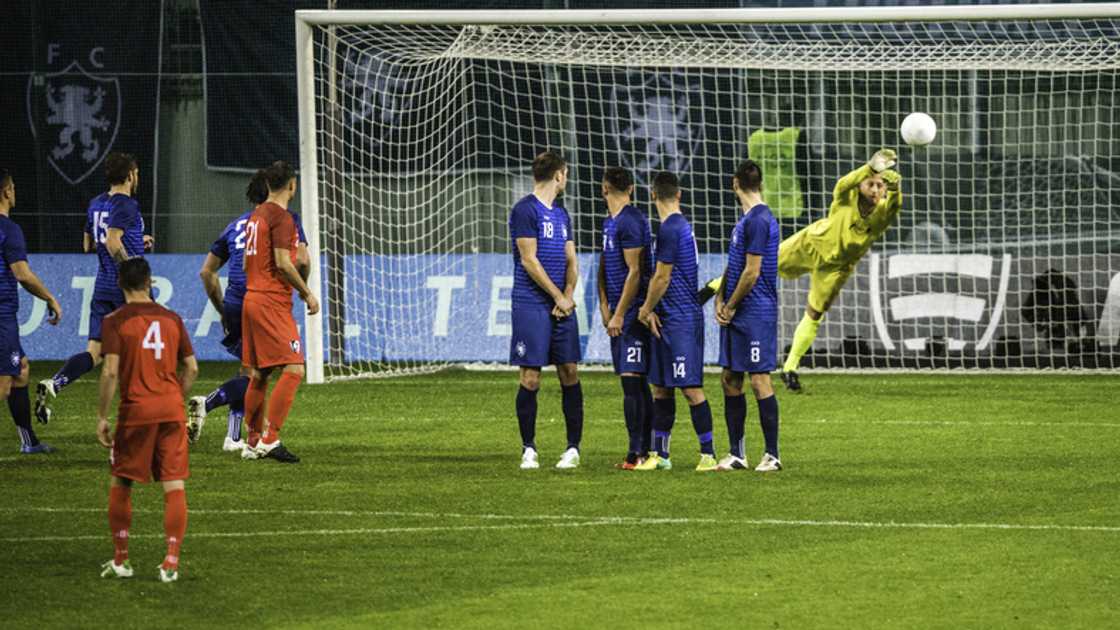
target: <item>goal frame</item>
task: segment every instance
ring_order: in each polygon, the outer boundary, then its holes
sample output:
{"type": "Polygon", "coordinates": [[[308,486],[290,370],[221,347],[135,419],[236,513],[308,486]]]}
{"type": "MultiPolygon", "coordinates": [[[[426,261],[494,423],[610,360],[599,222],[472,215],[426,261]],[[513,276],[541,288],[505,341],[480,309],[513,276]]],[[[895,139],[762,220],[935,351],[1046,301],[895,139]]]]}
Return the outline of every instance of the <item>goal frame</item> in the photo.
{"type": "MultiPolygon", "coordinates": [[[[982,21],[1028,21],[1074,19],[1120,19],[1120,3],[1095,2],[1079,4],[1038,4],[939,6],[751,8],[706,9],[504,10],[295,10],[301,204],[302,218],[311,260],[308,282],[313,291],[321,291],[321,269],[318,150],[315,124],[317,116],[314,79],[315,65],[313,28],[327,26],[389,24],[412,25],[651,25],[661,24],[860,23],[982,21]]],[[[305,315],[304,328],[308,383],[325,383],[324,314],[329,307],[325,293],[321,298],[322,307],[318,315],[305,315]]]]}

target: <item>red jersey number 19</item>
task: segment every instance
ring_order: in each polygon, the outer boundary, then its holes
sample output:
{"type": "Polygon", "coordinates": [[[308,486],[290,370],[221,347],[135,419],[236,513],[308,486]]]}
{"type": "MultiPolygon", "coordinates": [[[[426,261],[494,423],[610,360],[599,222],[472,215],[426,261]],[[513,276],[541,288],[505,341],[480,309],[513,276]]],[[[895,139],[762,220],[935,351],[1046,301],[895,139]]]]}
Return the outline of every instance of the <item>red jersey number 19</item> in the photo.
{"type": "Polygon", "coordinates": [[[147,349],[154,350],[155,359],[159,361],[162,357],[162,351],[165,346],[162,340],[159,320],[152,322],[148,328],[142,341],[142,348],[147,349]]]}
{"type": "Polygon", "coordinates": [[[255,256],[257,253],[257,244],[258,228],[259,222],[252,220],[245,225],[245,256],[255,256]]]}

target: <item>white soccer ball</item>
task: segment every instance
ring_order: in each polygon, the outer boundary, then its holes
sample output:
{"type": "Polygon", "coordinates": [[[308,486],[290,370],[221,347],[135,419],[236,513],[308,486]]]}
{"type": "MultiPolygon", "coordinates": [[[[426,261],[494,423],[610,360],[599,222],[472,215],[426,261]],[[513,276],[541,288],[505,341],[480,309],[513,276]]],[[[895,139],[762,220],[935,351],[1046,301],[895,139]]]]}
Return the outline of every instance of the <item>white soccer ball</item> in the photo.
{"type": "Polygon", "coordinates": [[[903,139],[908,145],[915,146],[923,146],[932,142],[936,136],[937,128],[936,124],[930,116],[924,113],[916,112],[908,115],[902,123],[900,131],[903,139]]]}

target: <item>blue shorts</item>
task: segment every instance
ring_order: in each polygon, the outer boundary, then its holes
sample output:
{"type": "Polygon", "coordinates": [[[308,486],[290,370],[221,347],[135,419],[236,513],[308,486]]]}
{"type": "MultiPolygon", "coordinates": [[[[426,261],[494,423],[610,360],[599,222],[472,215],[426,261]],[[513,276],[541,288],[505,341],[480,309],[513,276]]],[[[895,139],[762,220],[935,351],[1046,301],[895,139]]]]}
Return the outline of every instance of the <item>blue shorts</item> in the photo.
{"type": "Polygon", "coordinates": [[[102,320],[108,315],[122,306],[124,302],[122,301],[99,299],[95,297],[91,302],[88,328],[89,332],[88,339],[92,341],[101,341],[101,336],[102,320]]]}
{"type": "Polygon", "coordinates": [[[242,357],[242,304],[223,303],[223,310],[224,326],[228,326],[228,331],[220,342],[228,353],[240,360],[242,357]]]}
{"type": "Polygon", "coordinates": [[[553,318],[549,309],[532,307],[524,308],[514,307],[511,313],[512,332],[510,346],[510,364],[525,367],[538,367],[578,362],[581,358],[581,353],[577,319],[575,314],[562,319],[553,318]]]}
{"type": "Polygon", "coordinates": [[[18,377],[21,371],[21,361],[26,356],[21,346],[19,332],[19,325],[15,316],[0,318],[0,376],[7,376],[18,377]]]}
{"type": "Polygon", "coordinates": [[[742,323],[736,323],[720,328],[720,349],[719,364],[735,373],[770,373],[777,368],[777,321],[746,320],[742,323]]]}
{"type": "Polygon", "coordinates": [[[643,325],[635,321],[628,327],[624,327],[621,335],[610,338],[610,343],[614,370],[616,374],[630,373],[641,374],[647,374],[649,370],[650,355],[651,351],[650,342],[651,336],[649,330],[643,325]]]}
{"type": "Polygon", "coordinates": [[[651,341],[652,347],[648,378],[650,383],[665,388],[686,388],[701,387],[703,382],[704,338],[704,324],[701,319],[695,322],[676,325],[662,325],[660,339],[652,337],[651,341]]]}

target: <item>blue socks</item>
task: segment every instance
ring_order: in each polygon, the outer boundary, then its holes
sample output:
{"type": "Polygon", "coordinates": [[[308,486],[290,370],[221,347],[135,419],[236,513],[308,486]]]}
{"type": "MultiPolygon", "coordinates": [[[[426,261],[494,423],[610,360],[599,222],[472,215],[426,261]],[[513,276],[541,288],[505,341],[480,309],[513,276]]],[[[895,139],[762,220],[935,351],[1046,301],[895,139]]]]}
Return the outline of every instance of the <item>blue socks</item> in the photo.
{"type": "Polygon", "coordinates": [[[744,457],[745,422],[747,410],[747,404],[745,395],[729,396],[725,394],[725,417],[728,433],[731,454],[740,458],[744,457]]]}
{"type": "Polygon", "coordinates": [[[765,441],[765,451],[780,459],[778,449],[779,425],[779,408],[776,396],[773,396],[757,401],[759,409],[760,423],[763,433],[765,441]]]}
{"type": "Polygon", "coordinates": [[[621,382],[624,393],[624,414],[626,427],[629,438],[628,455],[635,455],[645,452],[640,450],[643,442],[642,429],[644,423],[642,416],[644,401],[641,391],[643,380],[641,376],[621,376],[621,382]]]}
{"type": "Polygon", "coordinates": [[[568,447],[578,449],[582,438],[583,422],[583,400],[581,384],[578,382],[569,386],[562,386],[562,404],[566,427],[568,447]]]}
{"type": "Polygon", "coordinates": [[[700,453],[705,454],[714,455],[713,434],[712,436],[713,424],[713,420],[709,403],[706,400],[699,404],[690,406],[690,413],[692,422],[700,444],[700,453]]]}
{"type": "Polygon", "coordinates": [[[521,438],[524,448],[535,448],[535,428],[537,413],[537,391],[529,390],[520,385],[516,400],[516,408],[521,438]]]}
{"type": "Polygon", "coordinates": [[[673,397],[664,399],[653,399],[653,412],[655,433],[652,446],[662,458],[669,458],[671,433],[675,420],[675,401],[673,397]]]}
{"type": "Polygon", "coordinates": [[[92,355],[88,352],[81,352],[70,357],[52,378],[56,392],[60,391],[69,384],[91,370],[95,367],[92,355]]]}
{"type": "Polygon", "coordinates": [[[28,387],[19,387],[21,388],[11,387],[7,400],[7,404],[20,437],[22,446],[31,447],[38,445],[39,441],[32,427],[31,420],[31,407],[28,387]]]}
{"type": "Polygon", "coordinates": [[[232,412],[244,412],[244,396],[249,383],[249,377],[239,375],[228,380],[206,397],[205,408],[207,413],[218,407],[229,405],[232,412]]]}

